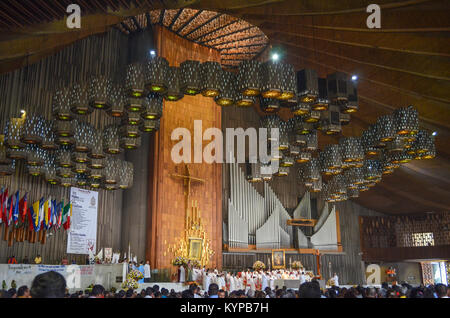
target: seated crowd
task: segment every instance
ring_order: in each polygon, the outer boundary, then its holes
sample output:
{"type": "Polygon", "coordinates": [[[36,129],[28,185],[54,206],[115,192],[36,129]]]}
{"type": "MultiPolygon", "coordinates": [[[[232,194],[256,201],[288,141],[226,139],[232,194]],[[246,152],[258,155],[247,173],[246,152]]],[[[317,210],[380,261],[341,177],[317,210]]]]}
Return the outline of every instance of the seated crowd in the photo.
{"type": "Polygon", "coordinates": [[[321,289],[317,280],[301,284],[298,290],[283,288],[279,289],[277,285],[274,291],[268,287],[263,291],[237,290],[230,293],[219,288],[217,284],[210,284],[207,292],[203,292],[200,287],[194,284],[182,292],[161,288],[157,285],[139,291],[130,289],[117,291],[107,291],[102,285],[96,285],[89,291],[79,291],[72,294],[68,293],[65,279],[61,274],[50,271],[36,276],[30,289],[26,286],[22,286],[17,289],[0,290],[0,298],[448,298],[450,291],[447,285],[441,284],[415,287],[405,284],[389,286],[386,282],[382,284],[381,288],[359,286],[348,288],[340,288],[336,286],[326,289],[321,289]]]}

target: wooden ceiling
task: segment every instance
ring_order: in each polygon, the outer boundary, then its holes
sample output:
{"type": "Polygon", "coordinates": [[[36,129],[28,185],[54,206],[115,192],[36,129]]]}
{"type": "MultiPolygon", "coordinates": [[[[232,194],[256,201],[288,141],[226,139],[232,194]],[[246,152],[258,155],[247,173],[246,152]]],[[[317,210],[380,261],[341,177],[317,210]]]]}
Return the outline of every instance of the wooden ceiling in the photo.
{"type": "MultiPolygon", "coordinates": [[[[260,28],[269,37],[269,44],[282,50],[284,60],[295,65],[296,69],[315,68],[321,76],[337,71],[359,75],[359,87],[360,109],[352,118],[351,125],[344,127],[343,135],[358,135],[379,116],[390,112],[399,107],[413,105],[419,110],[422,127],[438,133],[436,140],[437,158],[433,160],[412,162],[401,167],[392,175],[384,178],[382,182],[356,199],[357,203],[374,210],[389,214],[406,213],[421,213],[433,211],[448,211],[450,206],[450,7],[448,0],[379,0],[375,2],[381,6],[381,29],[368,29],[366,25],[366,7],[374,1],[350,0],[333,1],[307,0],[200,0],[196,1],[172,0],[119,0],[79,0],[83,16],[81,30],[68,30],[65,25],[65,9],[73,0],[5,0],[0,2],[0,74],[39,60],[84,37],[102,32],[135,16],[159,9],[179,9],[187,7],[194,9],[215,11],[242,19],[260,28]]],[[[323,137],[320,144],[338,141],[336,137],[323,137]]]]}

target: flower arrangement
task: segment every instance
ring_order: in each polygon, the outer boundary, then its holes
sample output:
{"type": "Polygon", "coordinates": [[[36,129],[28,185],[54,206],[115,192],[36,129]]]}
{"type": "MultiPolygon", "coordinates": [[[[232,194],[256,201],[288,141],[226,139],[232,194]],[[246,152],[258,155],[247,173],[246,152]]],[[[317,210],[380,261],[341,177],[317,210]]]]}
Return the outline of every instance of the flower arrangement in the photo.
{"type": "Polygon", "coordinates": [[[128,275],[127,274],[127,279],[129,278],[138,281],[144,278],[143,274],[138,270],[135,269],[135,270],[130,271],[128,275]]]}
{"type": "Polygon", "coordinates": [[[132,270],[127,274],[127,278],[122,284],[122,288],[127,289],[136,289],[139,287],[138,280],[142,279],[143,278],[143,274],[140,271],[136,270],[132,270]]]}
{"type": "Polygon", "coordinates": [[[201,267],[201,263],[197,260],[190,260],[191,263],[193,267],[201,267]]]}
{"type": "Polygon", "coordinates": [[[256,261],[253,265],[253,269],[256,271],[264,270],[266,267],[264,263],[260,261],[256,261]]]}
{"type": "Polygon", "coordinates": [[[187,265],[187,261],[186,258],[180,256],[176,257],[172,262],[172,265],[177,266],[185,266],[187,265]]]}
{"type": "Polygon", "coordinates": [[[302,269],[304,268],[301,262],[299,261],[294,261],[291,265],[292,269],[297,270],[302,269]]]}
{"type": "Polygon", "coordinates": [[[127,289],[137,289],[139,285],[138,284],[136,280],[129,278],[127,278],[122,284],[122,288],[127,289]]]}
{"type": "Polygon", "coordinates": [[[327,281],[326,285],[331,286],[335,286],[335,280],[332,278],[331,278],[327,281]]]}

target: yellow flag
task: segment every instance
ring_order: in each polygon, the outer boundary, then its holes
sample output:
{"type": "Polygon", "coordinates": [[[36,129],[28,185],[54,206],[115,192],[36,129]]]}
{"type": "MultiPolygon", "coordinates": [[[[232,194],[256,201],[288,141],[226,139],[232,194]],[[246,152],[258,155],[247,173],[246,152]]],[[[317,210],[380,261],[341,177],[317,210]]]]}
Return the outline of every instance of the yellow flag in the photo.
{"type": "Polygon", "coordinates": [[[37,201],[34,203],[33,204],[33,210],[35,214],[35,224],[36,228],[38,226],[39,218],[39,203],[41,202],[37,201]]]}
{"type": "Polygon", "coordinates": [[[44,211],[45,225],[49,224],[48,223],[48,201],[47,199],[44,203],[44,211]]]}

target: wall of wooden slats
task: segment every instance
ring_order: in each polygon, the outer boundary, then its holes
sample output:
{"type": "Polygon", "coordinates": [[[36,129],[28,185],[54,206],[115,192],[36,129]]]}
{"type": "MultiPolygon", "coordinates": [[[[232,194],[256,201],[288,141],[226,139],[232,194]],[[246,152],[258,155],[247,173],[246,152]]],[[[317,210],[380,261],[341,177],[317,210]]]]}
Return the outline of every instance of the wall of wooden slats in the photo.
{"type": "MultiPolygon", "coordinates": [[[[21,109],[25,109],[28,114],[35,113],[44,115],[47,119],[51,119],[51,96],[53,91],[61,85],[69,85],[79,81],[88,79],[92,75],[108,75],[118,80],[127,60],[127,48],[128,38],[115,29],[109,32],[84,39],[33,65],[0,76],[0,129],[4,127],[7,119],[11,117],[19,117],[21,109]]],[[[121,244],[122,190],[111,192],[99,190],[99,200],[97,241],[97,249],[104,247],[111,247],[115,250],[120,250],[121,244]]],[[[5,262],[8,256],[15,255],[20,262],[25,255],[32,259],[37,254],[42,255],[44,263],[58,263],[66,253],[67,235],[64,230],[60,230],[48,236],[44,245],[38,243],[32,244],[27,242],[15,243],[9,248],[6,241],[0,240],[0,262],[5,262]]],[[[52,196],[52,198],[69,200],[70,190],[48,185],[42,179],[28,176],[26,169],[21,161],[18,166],[13,176],[0,178],[0,185],[7,187],[11,191],[21,190],[21,196],[28,191],[28,203],[34,202],[43,196],[52,196]]],[[[89,122],[98,129],[116,121],[103,112],[96,110],[91,115],[83,116],[82,120],[89,122]]],[[[68,255],[68,259],[74,259],[79,263],[84,263],[85,255],[68,255]]],[[[4,230],[1,225],[2,235],[4,230]]]]}

